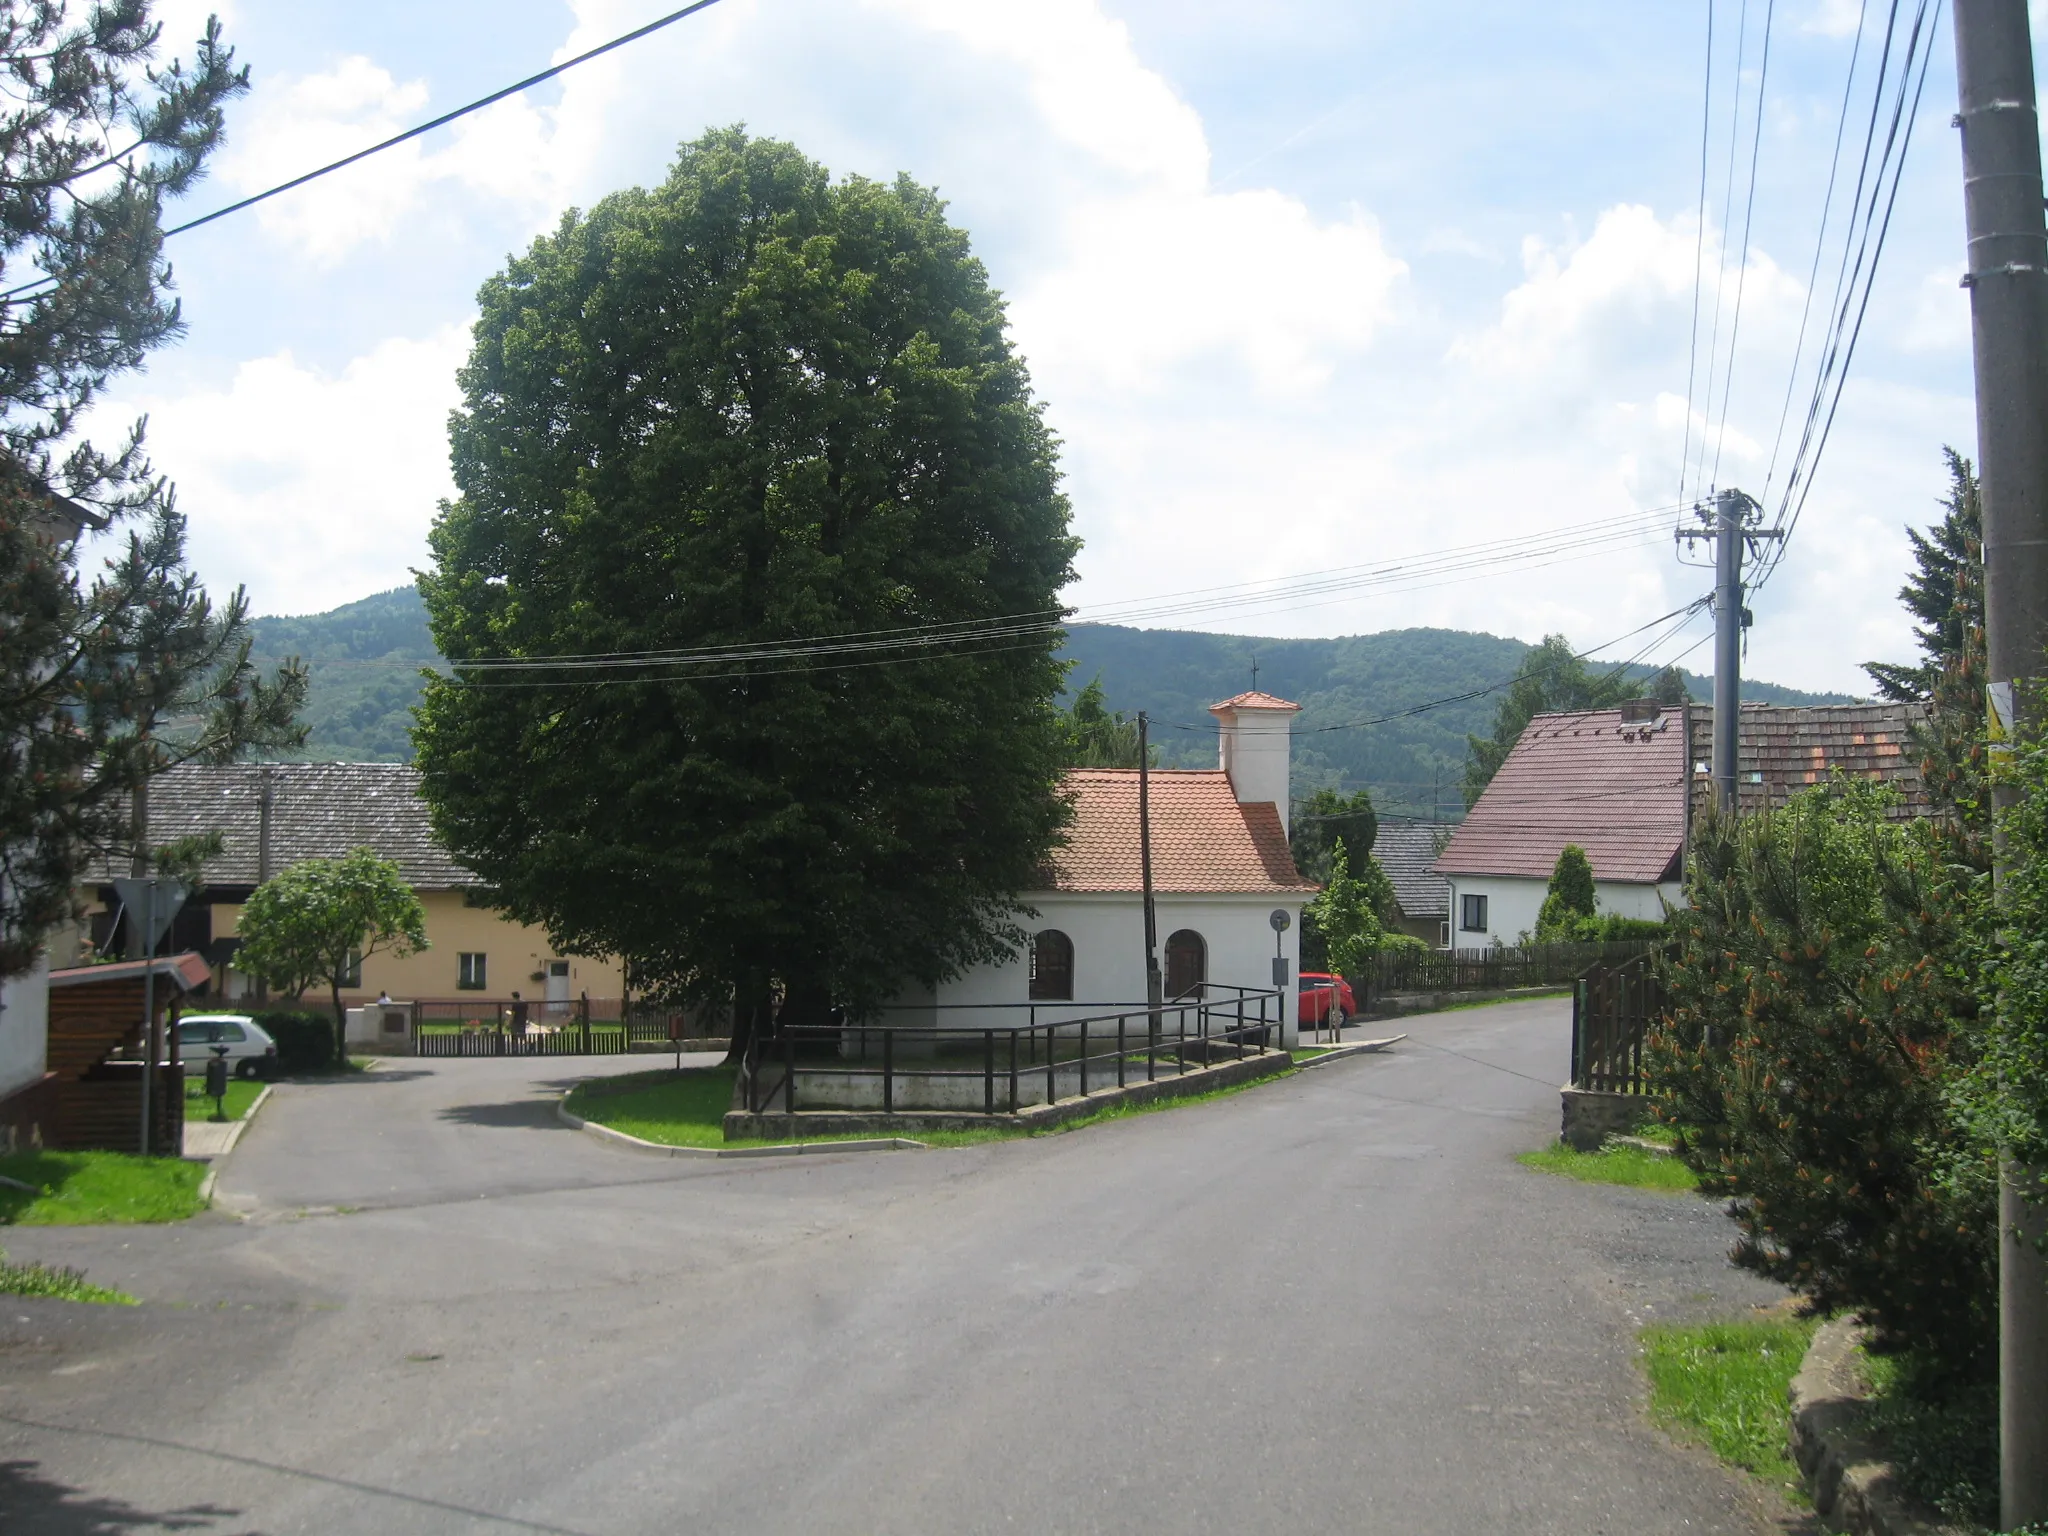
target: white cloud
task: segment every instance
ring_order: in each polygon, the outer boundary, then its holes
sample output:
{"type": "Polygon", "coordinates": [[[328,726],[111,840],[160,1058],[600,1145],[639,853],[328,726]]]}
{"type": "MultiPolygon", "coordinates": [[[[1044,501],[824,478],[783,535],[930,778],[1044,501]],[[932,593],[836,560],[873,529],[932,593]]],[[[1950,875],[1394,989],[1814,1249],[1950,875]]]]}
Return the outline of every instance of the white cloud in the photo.
{"type": "Polygon", "coordinates": [[[453,374],[469,348],[468,324],[451,324],[422,339],[386,339],[332,375],[303,365],[288,352],[244,362],[225,388],[165,395],[129,394],[103,408],[112,421],[148,412],[151,457],[174,482],[191,525],[193,564],[217,592],[245,583],[259,612],[307,612],[398,583],[426,559],[425,536],[438,498],[454,494],[447,462],[446,420],[459,398],[453,374]]]}
{"type": "Polygon", "coordinates": [[[1854,35],[1858,29],[1864,7],[1864,0],[1820,0],[1801,24],[1801,31],[1829,37],[1841,38],[1854,35]]]}

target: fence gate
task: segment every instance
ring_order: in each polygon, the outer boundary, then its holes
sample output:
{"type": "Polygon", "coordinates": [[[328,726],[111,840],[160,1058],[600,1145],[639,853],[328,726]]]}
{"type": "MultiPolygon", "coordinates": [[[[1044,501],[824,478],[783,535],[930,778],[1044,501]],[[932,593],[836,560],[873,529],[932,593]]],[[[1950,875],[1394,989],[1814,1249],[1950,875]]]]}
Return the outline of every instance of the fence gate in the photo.
{"type": "Polygon", "coordinates": [[[610,1055],[691,1047],[700,1043],[684,1033],[684,1014],[635,1008],[629,1012],[618,1005],[584,1000],[570,1004],[532,1003],[523,1027],[509,1002],[468,1003],[426,1002],[412,1004],[412,1050],[421,1057],[465,1057],[610,1055]]]}
{"type": "Polygon", "coordinates": [[[1649,954],[1617,964],[1595,964],[1583,973],[1575,987],[1572,1038],[1572,1084],[1580,1089],[1636,1094],[1646,1092],[1643,1064],[1644,1041],[1650,1024],[1666,1011],[1666,993],[1649,954]]]}

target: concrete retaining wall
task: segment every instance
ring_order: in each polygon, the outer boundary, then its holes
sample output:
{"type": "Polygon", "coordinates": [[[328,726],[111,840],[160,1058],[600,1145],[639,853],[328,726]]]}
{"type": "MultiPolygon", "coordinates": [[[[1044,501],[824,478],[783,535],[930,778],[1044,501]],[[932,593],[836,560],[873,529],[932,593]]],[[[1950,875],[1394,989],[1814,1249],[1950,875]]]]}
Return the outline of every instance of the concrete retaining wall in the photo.
{"type": "Polygon", "coordinates": [[[1590,1153],[1611,1137],[1626,1135],[1641,1126],[1650,1117],[1650,1100],[1644,1095],[1582,1089],[1567,1085],[1561,1089],[1562,1107],[1561,1140],[1576,1150],[1590,1153]]]}

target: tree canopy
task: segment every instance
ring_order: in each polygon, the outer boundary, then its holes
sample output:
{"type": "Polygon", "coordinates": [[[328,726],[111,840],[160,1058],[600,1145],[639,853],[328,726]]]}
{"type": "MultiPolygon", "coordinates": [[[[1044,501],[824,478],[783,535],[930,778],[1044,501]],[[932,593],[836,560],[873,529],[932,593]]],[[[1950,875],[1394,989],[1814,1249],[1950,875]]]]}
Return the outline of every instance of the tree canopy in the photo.
{"type": "Polygon", "coordinates": [[[52,927],[66,916],[88,859],[100,852],[149,857],[140,795],[149,778],[181,760],[223,761],[253,746],[295,744],[305,677],[291,665],[266,681],[249,661],[245,598],[213,604],[185,564],[185,523],[171,489],[145,457],[141,422],[109,448],[94,444],[80,426],[111,381],[182,331],[160,247],[163,200],[190,189],[222,135],[224,105],[248,85],[212,22],[186,62],[164,58],[148,0],[102,0],[75,21],[64,4],[0,0],[0,67],[8,81],[8,110],[0,134],[0,538],[0,978],[29,968],[52,927]],[[77,570],[77,540],[83,528],[111,526],[132,519],[125,543],[89,584],[77,570]]]}
{"type": "Polygon", "coordinates": [[[312,858],[292,865],[256,888],[240,913],[235,966],[294,998],[318,983],[328,986],[335,1021],[337,1057],[346,1033],[341,991],[366,958],[385,951],[402,957],[428,948],[422,905],[395,863],[362,846],[339,858],[312,858]]]}
{"type": "MultiPolygon", "coordinates": [[[[1609,708],[1640,693],[1642,685],[1620,669],[1597,674],[1588,669],[1563,634],[1548,635],[1524,656],[1514,680],[1498,704],[1491,737],[1469,736],[1463,791],[1468,807],[1476,803],[1532,718],[1541,713],[1609,708]]],[[[1668,691],[1670,681],[1676,681],[1682,692],[1683,679],[1660,679],[1659,684],[1668,691]]]]}
{"type": "Polygon", "coordinates": [[[908,982],[932,983],[1022,942],[1013,916],[1069,813],[1056,788],[1067,759],[1056,633],[836,659],[833,638],[1056,612],[1075,549],[1049,434],[985,272],[929,188],[831,177],[794,148],[728,128],[686,145],[662,186],[621,192],[563,222],[486,283],[450,442],[459,497],[441,510],[421,586],[440,651],[453,662],[726,648],[731,661],[521,673],[509,686],[473,673],[428,683],[414,738],[436,829],[523,919],[540,922],[565,953],[618,952],[654,990],[737,1001],[736,1051],[778,992],[796,1015],[879,1004],[908,982]]]}
{"type": "MultiPolygon", "coordinates": [[[[1082,689],[1065,713],[1065,724],[1070,737],[1071,763],[1079,768],[1135,768],[1140,766],[1139,722],[1135,718],[1106,708],[1104,691],[1099,674],[1082,689]]],[[[1147,754],[1156,762],[1159,755],[1155,746],[1147,754]]]]}
{"type": "Polygon", "coordinates": [[[1946,666],[1965,651],[1970,635],[1983,629],[1981,501],[1973,464],[1950,447],[1943,448],[1951,483],[1940,518],[1925,530],[1907,527],[1915,565],[1897,596],[1916,621],[1914,633],[1923,655],[1918,663],[1864,663],[1881,697],[1900,702],[1929,700],[1946,666]]]}
{"type": "Polygon", "coordinates": [[[1363,878],[1377,838],[1378,817],[1370,791],[1362,789],[1348,793],[1324,787],[1293,807],[1290,828],[1290,843],[1297,867],[1307,879],[1328,883],[1337,868],[1333,858],[1340,847],[1349,861],[1346,871],[1355,878],[1363,878]]]}

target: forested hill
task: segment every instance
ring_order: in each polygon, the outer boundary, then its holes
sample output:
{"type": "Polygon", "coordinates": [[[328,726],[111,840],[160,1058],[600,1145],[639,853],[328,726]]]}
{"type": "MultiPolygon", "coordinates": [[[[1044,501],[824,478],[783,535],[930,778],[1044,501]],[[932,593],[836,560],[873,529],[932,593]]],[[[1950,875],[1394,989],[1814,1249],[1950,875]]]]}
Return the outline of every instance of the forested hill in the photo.
{"type": "MultiPolygon", "coordinates": [[[[1250,687],[1256,659],[1259,687],[1303,704],[1296,741],[1297,785],[1370,786],[1383,809],[1417,815],[1457,815],[1467,736],[1490,731],[1496,697],[1487,695],[1357,729],[1327,729],[1389,715],[1511,678],[1527,647],[1522,641],[1454,630],[1412,629],[1341,638],[1274,639],[1076,624],[1065,647],[1075,688],[1100,675],[1111,709],[1149,712],[1167,765],[1208,766],[1215,762],[1215,729],[1207,705],[1250,687]]],[[[408,723],[422,668],[439,663],[416,590],[407,586],[309,617],[255,619],[255,650],[265,663],[296,654],[312,669],[308,757],[319,760],[392,761],[409,759],[408,723]]],[[[1758,701],[1804,704],[1847,701],[1845,695],[1808,693],[1750,681],[1744,697],[1758,701]]],[[[1686,673],[1694,697],[1710,697],[1708,680],[1686,673]]]]}

